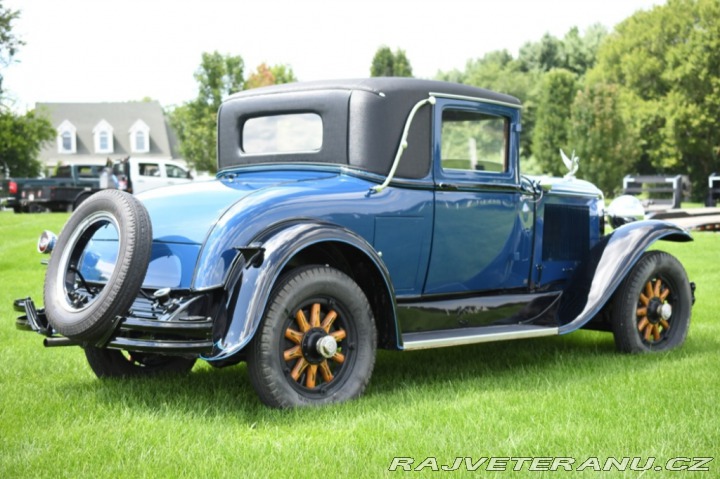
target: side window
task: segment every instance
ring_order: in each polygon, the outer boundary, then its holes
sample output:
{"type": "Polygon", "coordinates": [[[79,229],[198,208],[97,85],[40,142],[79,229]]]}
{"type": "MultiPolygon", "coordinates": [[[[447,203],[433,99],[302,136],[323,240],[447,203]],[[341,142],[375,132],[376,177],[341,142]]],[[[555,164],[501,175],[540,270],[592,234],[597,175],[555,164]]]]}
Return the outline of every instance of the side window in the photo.
{"type": "Polygon", "coordinates": [[[139,169],[139,174],[142,176],[159,177],[160,175],[159,165],[154,163],[141,163],[138,165],[139,169]]]}
{"type": "Polygon", "coordinates": [[[98,176],[98,172],[93,167],[89,166],[81,166],[77,168],[77,171],[78,177],[85,178],[93,178],[98,176]]]}
{"type": "Polygon", "coordinates": [[[503,172],[507,171],[509,119],[499,116],[473,111],[457,109],[447,109],[442,112],[441,163],[443,169],[466,170],[492,172],[503,172]]]}
{"type": "Polygon", "coordinates": [[[166,173],[169,178],[185,178],[187,177],[187,173],[182,169],[174,165],[166,164],[166,173]]]}

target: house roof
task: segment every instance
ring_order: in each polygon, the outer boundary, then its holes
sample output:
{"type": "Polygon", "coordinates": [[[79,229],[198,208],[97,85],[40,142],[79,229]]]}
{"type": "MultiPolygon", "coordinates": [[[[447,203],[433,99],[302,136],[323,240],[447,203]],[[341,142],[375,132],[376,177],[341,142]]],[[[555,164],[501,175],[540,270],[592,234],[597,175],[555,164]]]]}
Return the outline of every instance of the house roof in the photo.
{"type": "Polygon", "coordinates": [[[68,120],[76,129],[76,155],[62,155],[58,153],[56,142],[49,143],[40,153],[40,159],[47,162],[60,157],[69,159],[80,157],[110,157],[133,155],[159,156],[171,158],[176,156],[175,136],[171,133],[161,106],[157,101],[142,102],[84,103],[37,103],[36,109],[48,115],[55,129],[68,120]],[[139,119],[149,127],[150,148],[148,153],[133,153],[130,144],[130,129],[139,119]],[[93,130],[103,120],[113,128],[113,153],[109,155],[95,152],[93,130]]]}

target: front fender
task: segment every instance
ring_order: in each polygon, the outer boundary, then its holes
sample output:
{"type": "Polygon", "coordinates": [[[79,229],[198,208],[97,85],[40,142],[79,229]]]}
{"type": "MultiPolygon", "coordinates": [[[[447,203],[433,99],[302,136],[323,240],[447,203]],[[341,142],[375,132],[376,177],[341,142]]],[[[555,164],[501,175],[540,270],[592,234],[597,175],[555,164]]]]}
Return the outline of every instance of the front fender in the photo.
{"type": "Polygon", "coordinates": [[[632,268],[651,244],[660,239],[681,242],[693,241],[690,234],[673,224],[657,220],[649,220],[626,224],[603,238],[591,251],[587,259],[578,269],[571,280],[568,287],[562,294],[558,311],[559,333],[564,334],[580,328],[594,317],[605,305],[632,268]]]}
{"type": "MultiPolygon", "coordinates": [[[[385,283],[378,287],[385,287],[390,298],[394,298],[394,293],[389,274],[383,262],[371,245],[361,237],[348,229],[328,223],[306,222],[272,228],[247,247],[237,247],[242,256],[234,264],[235,270],[229,274],[229,278],[236,278],[236,286],[230,284],[228,293],[234,301],[229,310],[229,320],[226,332],[214,345],[213,353],[204,359],[213,361],[226,359],[243,349],[253,337],[261,321],[273,288],[284,268],[293,257],[304,249],[316,244],[326,242],[343,243],[356,249],[368,257],[376,267],[385,283]]],[[[393,300],[392,305],[392,319],[396,319],[395,305],[393,300]]]]}

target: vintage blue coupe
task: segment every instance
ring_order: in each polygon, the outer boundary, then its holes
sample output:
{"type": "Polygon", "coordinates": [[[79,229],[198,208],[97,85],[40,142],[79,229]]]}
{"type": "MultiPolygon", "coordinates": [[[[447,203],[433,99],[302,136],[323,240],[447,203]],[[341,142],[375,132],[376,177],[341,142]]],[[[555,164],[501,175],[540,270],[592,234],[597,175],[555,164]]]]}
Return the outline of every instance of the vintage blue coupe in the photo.
{"type": "Polygon", "coordinates": [[[198,358],[220,367],[246,361],[252,383],[264,404],[277,407],[316,405],[351,399],[361,394],[370,380],[377,348],[410,350],[563,334],[583,327],[612,331],[619,350],[626,352],[666,350],[682,343],[688,331],[694,291],[680,262],[665,252],[645,250],[656,240],[692,241],[684,230],[662,221],[628,221],[637,207],[627,197],[612,206],[615,230],[605,235],[605,212],[602,191],[573,175],[578,160],[565,158],[572,171],[563,179],[523,176],[519,159],[520,102],[512,97],[465,85],[415,79],[379,78],[351,81],[296,83],[241,92],[224,102],[218,114],[218,173],[215,180],[153,190],[134,196],[110,189],[95,194],[74,212],[58,238],[46,231],[38,248],[50,254],[44,287],[44,309],[37,309],[30,298],[16,302],[25,312],[17,326],[45,334],[45,346],[80,345],[96,375],[103,377],[189,371],[198,358]]]}

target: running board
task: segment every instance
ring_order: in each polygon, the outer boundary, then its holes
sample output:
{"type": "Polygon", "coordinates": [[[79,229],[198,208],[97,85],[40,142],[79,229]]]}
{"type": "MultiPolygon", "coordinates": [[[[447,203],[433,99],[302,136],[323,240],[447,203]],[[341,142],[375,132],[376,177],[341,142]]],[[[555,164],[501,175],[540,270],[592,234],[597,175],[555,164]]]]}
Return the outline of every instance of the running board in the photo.
{"type": "Polygon", "coordinates": [[[506,340],[531,338],[559,335],[559,328],[528,325],[504,325],[502,326],[491,326],[460,329],[408,333],[402,334],[403,350],[416,350],[490,342],[506,340]]]}

